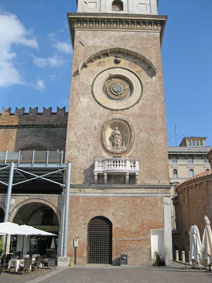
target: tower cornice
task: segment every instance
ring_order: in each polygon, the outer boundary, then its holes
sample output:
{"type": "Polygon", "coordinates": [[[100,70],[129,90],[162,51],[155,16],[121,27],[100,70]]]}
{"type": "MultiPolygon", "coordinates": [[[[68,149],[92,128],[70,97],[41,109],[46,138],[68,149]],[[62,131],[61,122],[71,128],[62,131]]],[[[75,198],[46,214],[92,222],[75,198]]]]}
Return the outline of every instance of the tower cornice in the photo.
{"type": "Polygon", "coordinates": [[[68,19],[70,32],[73,46],[74,47],[75,30],[101,30],[134,31],[143,31],[148,32],[146,31],[152,32],[152,31],[160,33],[161,43],[162,44],[163,37],[165,29],[166,22],[167,20],[167,16],[153,15],[143,15],[115,14],[110,14],[106,13],[101,15],[96,13],[90,14],[92,13],[68,13],[67,15],[68,19]]]}

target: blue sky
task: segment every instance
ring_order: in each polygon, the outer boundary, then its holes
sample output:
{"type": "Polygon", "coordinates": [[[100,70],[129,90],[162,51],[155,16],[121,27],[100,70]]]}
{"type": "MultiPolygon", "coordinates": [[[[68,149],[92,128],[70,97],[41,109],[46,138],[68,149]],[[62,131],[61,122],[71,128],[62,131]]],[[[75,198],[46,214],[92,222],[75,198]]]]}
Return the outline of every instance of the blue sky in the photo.
{"type": "MultiPolygon", "coordinates": [[[[25,107],[27,111],[31,107],[38,107],[41,112],[43,107],[52,107],[54,111],[59,107],[68,106],[72,57],[71,44],[67,21],[66,13],[76,11],[75,0],[0,0],[0,107],[11,107],[13,112],[16,107],[25,107]]],[[[168,15],[168,19],[162,49],[162,55],[165,91],[167,121],[168,143],[173,146],[180,143],[183,136],[203,136],[207,137],[206,145],[212,145],[211,109],[212,101],[212,31],[212,0],[159,0],[159,14],[168,15]]]]}

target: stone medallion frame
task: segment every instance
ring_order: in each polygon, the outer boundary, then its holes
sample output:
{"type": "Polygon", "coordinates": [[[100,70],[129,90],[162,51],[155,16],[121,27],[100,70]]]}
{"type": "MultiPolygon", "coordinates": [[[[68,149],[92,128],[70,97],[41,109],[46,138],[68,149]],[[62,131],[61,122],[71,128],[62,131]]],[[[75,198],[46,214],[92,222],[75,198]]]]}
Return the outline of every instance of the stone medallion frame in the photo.
{"type": "Polygon", "coordinates": [[[102,128],[102,143],[105,150],[110,153],[114,155],[119,155],[123,153],[128,153],[132,148],[134,144],[135,138],[135,132],[132,124],[128,119],[120,117],[114,117],[105,121],[102,128]],[[117,127],[120,132],[122,137],[122,146],[119,148],[114,148],[112,145],[111,136],[113,135],[113,131],[114,133],[117,127]]]}
{"type": "Polygon", "coordinates": [[[127,69],[116,67],[110,68],[103,71],[96,76],[93,82],[92,87],[92,93],[96,101],[102,106],[108,109],[113,110],[124,110],[130,108],[139,102],[142,96],[143,88],[142,83],[139,77],[133,72],[127,69]],[[109,95],[105,94],[105,84],[111,79],[126,81],[129,84],[130,88],[128,95],[124,95],[119,99],[114,99],[109,95]]]}

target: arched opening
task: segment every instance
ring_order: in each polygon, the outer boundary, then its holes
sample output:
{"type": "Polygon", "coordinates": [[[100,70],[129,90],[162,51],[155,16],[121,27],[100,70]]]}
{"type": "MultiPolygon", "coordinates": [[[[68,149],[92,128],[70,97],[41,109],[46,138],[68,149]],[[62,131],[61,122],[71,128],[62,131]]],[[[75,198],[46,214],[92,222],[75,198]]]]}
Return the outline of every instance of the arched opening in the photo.
{"type": "Polygon", "coordinates": [[[2,208],[0,208],[0,223],[3,222],[4,222],[4,212],[2,208]]]}
{"type": "Polygon", "coordinates": [[[34,151],[32,150],[41,151],[45,151],[48,149],[46,148],[42,145],[38,144],[29,144],[31,145],[26,145],[18,149],[18,150],[23,151],[34,151]]]}
{"type": "Polygon", "coordinates": [[[112,262],[112,223],[108,219],[104,217],[99,216],[90,220],[88,224],[88,263],[95,264],[111,264],[112,262]]]}
{"type": "Polygon", "coordinates": [[[112,3],[112,11],[123,11],[124,5],[123,7],[123,2],[120,0],[114,0],[112,3]]]}
{"type": "MultiPolygon", "coordinates": [[[[57,235],[59,231],[59,227],[58,218],[56,214],[51,207],[45,204],[37,202],[33,202],[20,207],[15,216],[13,222],[21,225],[25,224],[57,235]]],[[[54,255],[56,256],[57,244],[57,237],[45,236],[32,236],[27,239],[24,247],[25,253],[30,252],[34,254],[46,255],[50,257],[54,255]]],[[[11,241],[10,250],[12,252],[19,250],[22,243],[22,237],[13,236],[15,237],[11,237],[11,241]]]]}
{"type": "Polygon", "coordinates": [[[192,169],[190,169],[189,173],[189,177],[193,177],[194,175],[194,170],[192,169]]]}
{"type": "Polygon", "coordinates": [[[178,177],[178,173],[177,169],[174,169],[173,172],[173,178],[177,179],[178,177]]]}

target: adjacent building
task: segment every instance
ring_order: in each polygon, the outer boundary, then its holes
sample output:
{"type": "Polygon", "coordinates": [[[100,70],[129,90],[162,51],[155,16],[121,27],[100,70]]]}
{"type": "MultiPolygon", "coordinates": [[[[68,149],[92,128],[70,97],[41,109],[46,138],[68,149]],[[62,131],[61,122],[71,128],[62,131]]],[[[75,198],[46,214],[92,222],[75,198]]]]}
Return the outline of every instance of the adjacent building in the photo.
{"type": "MultiPolygon", "coordinates": [[[[197,225],[200,231],[201,238],[202,237],[205,224],[204,223],[204,216],[207,215],[211,223],[212,221],[212,169],[205,171],[190,178],[179,185],[176,189],[176,197],[174,198],[174,202],[176,214],[176,228],[173,239],[174,241],[174,249],[183,250],[186,252],[188,258],[189,246],[189,230],[192,225],[197,225]]],[[[210,165],[212,165],[212,149],[208,154],[208,158],[210,162],[210,165]]]]}
{"type": "Polygon", "coordinates": [[[210,169],[210,165],[207,156],[208,153],[212,147],[205,145],[206,137],[184,137],[179,146],[169,146],[168,150],[169,156],[169,172],[170,184],[177,185],[198,174],[210,169]]]}

